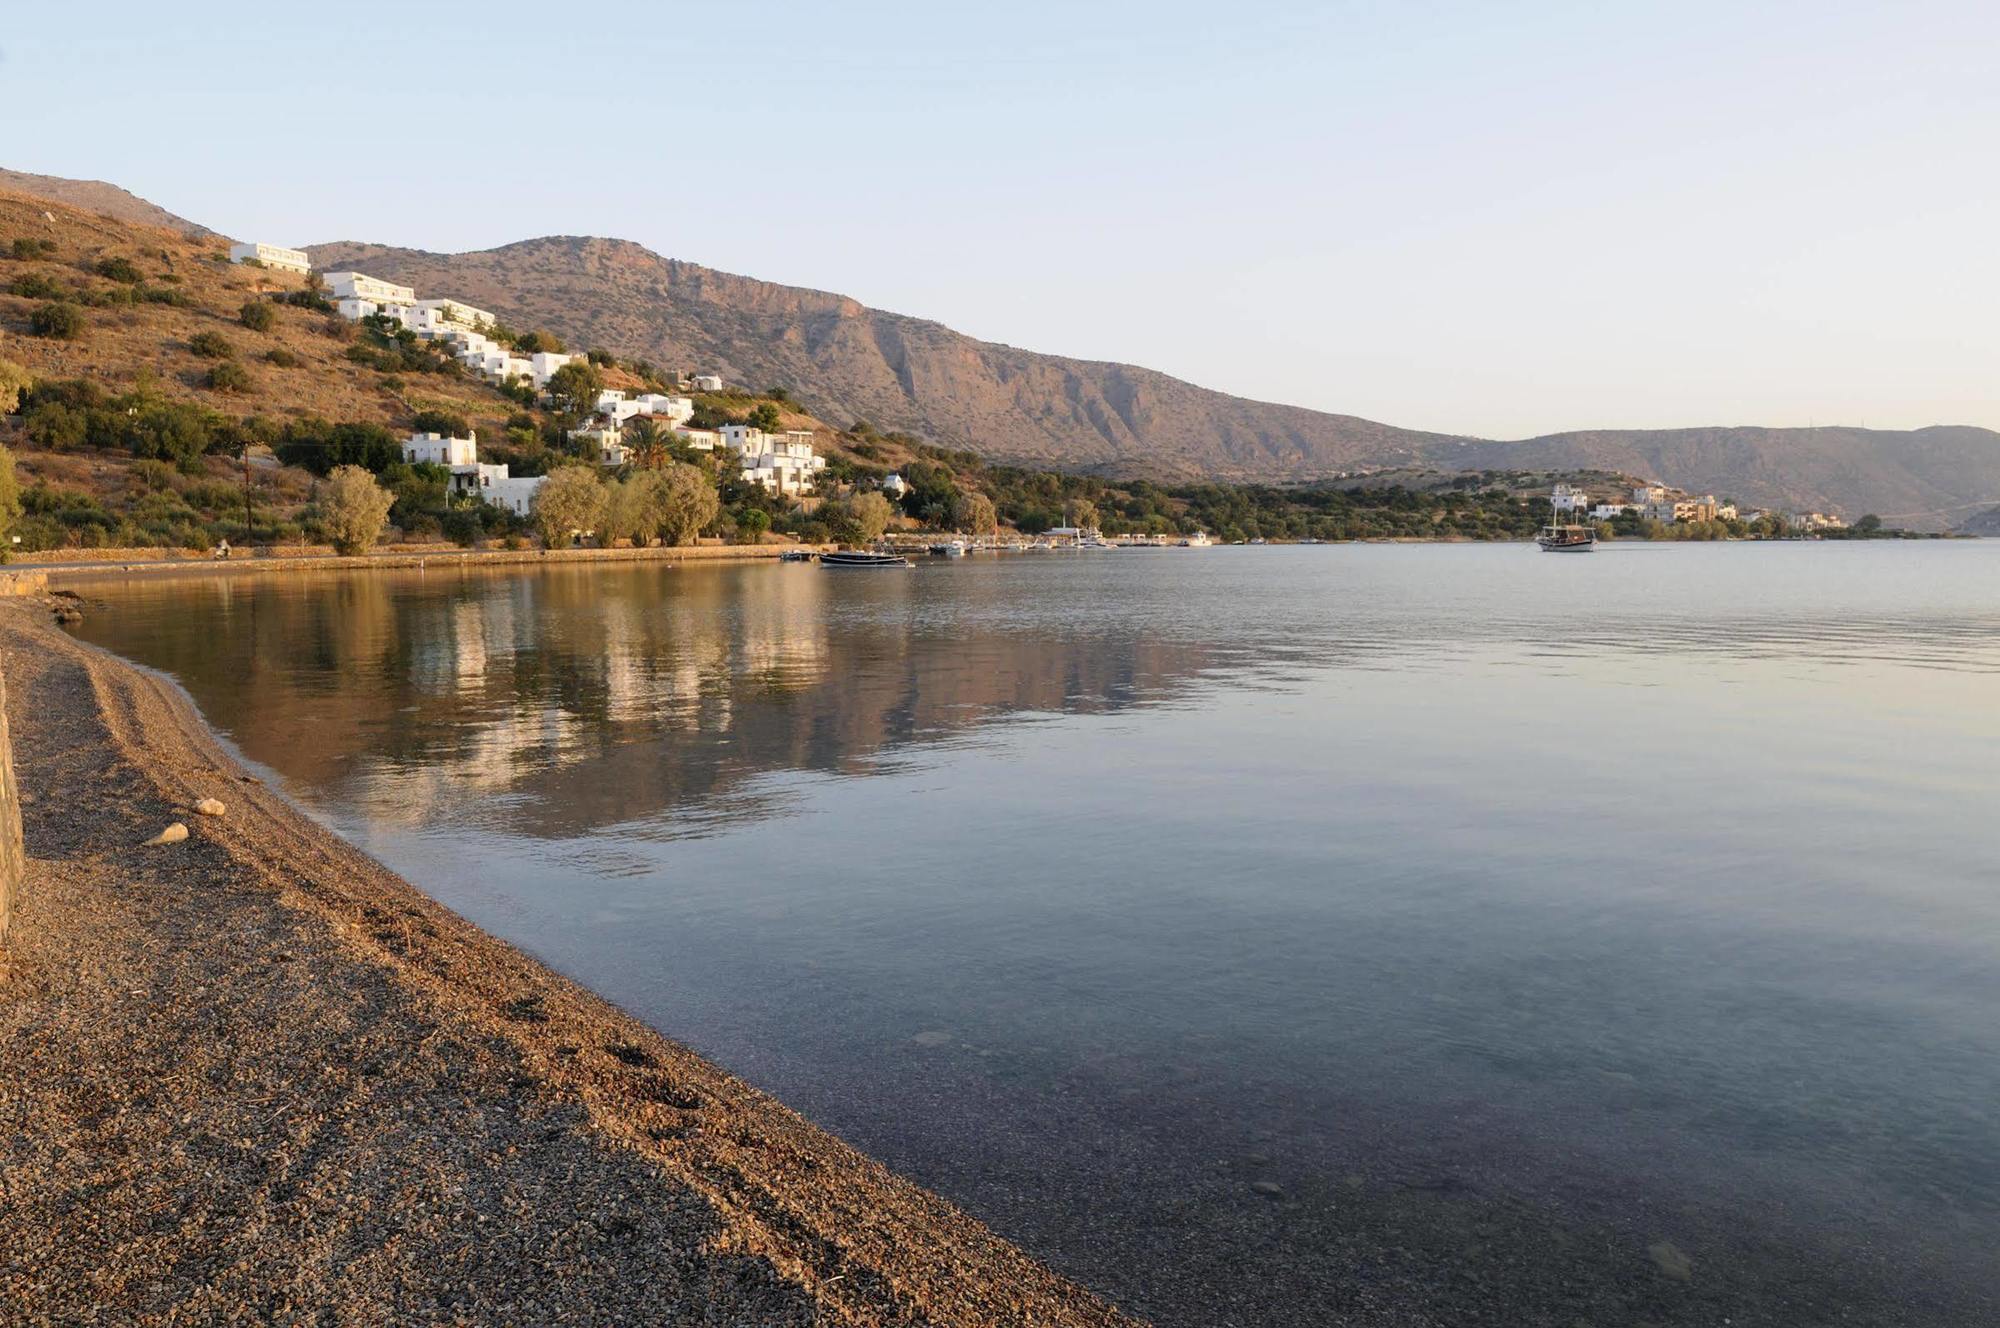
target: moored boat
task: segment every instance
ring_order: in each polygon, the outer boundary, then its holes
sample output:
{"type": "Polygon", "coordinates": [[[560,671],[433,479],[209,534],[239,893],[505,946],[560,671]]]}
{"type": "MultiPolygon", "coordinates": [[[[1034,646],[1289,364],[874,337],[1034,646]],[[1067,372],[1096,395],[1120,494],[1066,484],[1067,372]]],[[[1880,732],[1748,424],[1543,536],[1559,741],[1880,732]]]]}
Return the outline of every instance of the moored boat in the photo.
{"type": "Polygon", "coordinates": [[[1597,539],[1595,531],[1587,526],[1570,524],[1566,525],[1552,525],[1544,527],[1536,540],[1541,550],[1551,552],[1570,552],[1589,551],[1593,549],[1597,539]]]}
{"type": "Polygon", "coordinates": [[[874,568],[913,567],[911,560],[898,554],[851,550],[822,553],[819,557],[820,566],[830,568],[874,568]]]}

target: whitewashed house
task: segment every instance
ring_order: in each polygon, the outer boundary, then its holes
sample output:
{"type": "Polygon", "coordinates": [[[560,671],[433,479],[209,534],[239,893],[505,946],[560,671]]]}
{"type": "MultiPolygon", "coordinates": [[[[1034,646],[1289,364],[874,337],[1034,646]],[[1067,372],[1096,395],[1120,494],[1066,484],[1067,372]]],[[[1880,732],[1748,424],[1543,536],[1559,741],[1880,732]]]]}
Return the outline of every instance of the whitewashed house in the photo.
{"type": "Polygon", "coordinates": [[[1565,483],[1557,483],[1554,487],[1551,499],[1552,512],[1557,515],[1574,517],[1574,515],[1588,508],[1590,500],[1587,494],[1581,489],[1565,483]]]}
{"type": "Polygon", "coordinates": [[[414,307],[418,300],[413,288],[396,284],[351,271],[327,273],[322,279],[335,300],[350,298],[372,302],[379,306],[414,307]]]}
{"type": "Polygon", "coordinates": [[[505,463],[496,464],[480,463],[476,461],[471,464],[454,467],[449,483],[449,493],[456,495],[472,494],[483,502],[492,501],[489,495],[495,482],[507,480],[509,476],[509,468],[505,463]]]}
{"type": "Polygon", "coordinates": [[[253,243],[232,243],[228,255],[232,263],[257,262],[268,268],[292,272],[303,275],[309,274],[311,269],[310,258],[302,251],[266,244],[253,243]]]}
{"type": "Polygon", "coordinates": [[[1618,503],[1602,503],[1591,507],[1590,516],[1593,521],[1607,521],[1623,515],[1633,510],[1628,504],[1618,503]]]}
{"type": "Polygon", "coordinates": [[[622,430],[615,424],[595,423],[569,432],[568,437],[588,456],[594,456],[603,466],[623,466],[630,457],[624,441],[622,430]]]}
{"type": "Polygon", "coordinates": [[[774,492],[792,495],[806,494],[814,487],[818,473],[825,468],[826,460],[815,453],[812,431],[795,430],[780,434],[767,434],[751,426],[729,425],[722,429],[723,442],[739,454],[740,473],[744,479],[774,492]]]}
{"type": "Polygon", "coordinates": [[[693,390],[701,392],[719,392],[724,390],[723,379],[718,375],[696,375],[692,380],[693,390]]]}
{"type": "Polygon", "coordinates": [[[689,397],[650,393],[645,393],[632,398],[640,413],[664,420],[670,427],[684,423],[692,417],[695,405],[689,397]]]}
{"type": "Polygon", "coordinates": [[[535,386],[538,390],[546,387],[549,380],[557,370],[565,366],[577,357],[562,353],[548,352],[537,352],[528,357],[529,373],[535,386]]]}
{"type": "Polygon", "coordinates": [[[412,464],[432,464],[455,468],[477,465],[476,433],[464,438],[445,436],[432,432],[414,434],[402,444],[402,450],[405,461],[412,464]]]}
{"type": "Polygon", "coordinates": [[[530,515],[546,477],[509,477],[502,475],[485,488],[485,501],[523,517],[530,515]]]}
{"type": "Polygon", "coordinates": [[[880,486],[881,490],[893,500],[899,501],[909,492],[911,487],[899,473],[893,473],[883,479],[880,486]]]}
{"type": "Polygon", "coordinates": [[[715,431],[675,426],[673,431],[679,441],[689,448],[699,451],[713,451],[720,443],[720,437],[715,431]]]}
{"type": "Polygon", "coordinates": [[[449,298],[417,300],[414,306],[412,326],[417,331],[442,331],[453,327],[474,333],[497,322],[493,314],[449,298]]]}

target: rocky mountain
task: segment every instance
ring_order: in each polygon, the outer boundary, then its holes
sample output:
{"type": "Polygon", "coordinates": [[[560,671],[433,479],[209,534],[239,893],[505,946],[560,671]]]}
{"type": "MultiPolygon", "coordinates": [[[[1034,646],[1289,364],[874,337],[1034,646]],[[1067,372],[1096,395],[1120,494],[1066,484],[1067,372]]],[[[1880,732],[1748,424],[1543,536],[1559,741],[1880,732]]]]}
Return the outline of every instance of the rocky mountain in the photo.
{"type": "Polygon", "coordinates": [[[205,238],[218,233],[168,211],[117,186],[101,181],[78,180],[16,171],[0,168],[0,190],[52,200],[89,212],[129,223],[161,227],[195,238],[205,238]]]}
{"type": "Polygon", "coordinates": [[[787,386],[822,418],[904,429],[1005,460],[1129,475],[1292,482],[1397,466],[1621,471],[1755,505],[1859,515],[1870,510],[1920,528],[1941,528],[2000,498],[2000,433],[1965,426],[1915,430],[1720,428],[1590,431],[1511,441],[1459,438],[1227,395],[1139,367],[1045,355],[967,337],[934,322],[877,310],[837,294],[777,285],[665,258],[627,241],[551,236],[481,252],[449,255],[352,242],[313,247],[317,264],[347,266],[469,300],[520,326],[543,326],[571,340],[681,368],[713,368],[737,383],[787,386]]]}

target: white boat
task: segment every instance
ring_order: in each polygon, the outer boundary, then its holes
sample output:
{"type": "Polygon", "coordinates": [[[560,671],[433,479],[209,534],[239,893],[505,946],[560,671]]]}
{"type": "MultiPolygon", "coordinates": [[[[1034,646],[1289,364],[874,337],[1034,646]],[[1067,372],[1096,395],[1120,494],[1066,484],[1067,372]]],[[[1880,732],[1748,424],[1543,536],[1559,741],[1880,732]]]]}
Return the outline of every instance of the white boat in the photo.
{"type": "Polygon", "coordinates": [[[1551,525],[1543,528],[1536,541],[1543,552],[1587,552],[1593,549],[1597,538],[1594,529],[1581,525],[1551,525]]]}
{"type": "Polygon", "coordinates": [[[952,557],[964,557],[968,551],[968,546],[964,540],[953,540],[947,542],[930,546],[929,551],[933,556],[952,557]]]}
{"type": "Polygon", "coordinates": [[[1214,542],[1205,532],[1198,531],[1180,540],[1179,547],[1190,548],[1202,548],[1211,547],[1214,542]]]}

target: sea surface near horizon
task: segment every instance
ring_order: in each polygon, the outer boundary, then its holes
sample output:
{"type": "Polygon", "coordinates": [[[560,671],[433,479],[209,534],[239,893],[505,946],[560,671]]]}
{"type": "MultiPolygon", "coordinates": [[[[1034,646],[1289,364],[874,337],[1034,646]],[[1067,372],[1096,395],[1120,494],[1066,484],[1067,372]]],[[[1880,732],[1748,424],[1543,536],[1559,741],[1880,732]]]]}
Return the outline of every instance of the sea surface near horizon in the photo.
{"type": "Polygon", "coordinates": [[[1617,546],[1559,559],[1519,546],[1324,546],[968,557],[889,574],[768,565],[207,577],[95,586],[83,636],[180,679],[211,722],[303,806],[444,902],[748,1079],[1121,1304],[1162,1324],[1962,1325],[2000,1318],[2000,543],[1617,546]]]}

